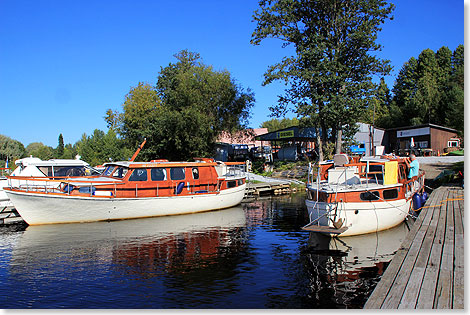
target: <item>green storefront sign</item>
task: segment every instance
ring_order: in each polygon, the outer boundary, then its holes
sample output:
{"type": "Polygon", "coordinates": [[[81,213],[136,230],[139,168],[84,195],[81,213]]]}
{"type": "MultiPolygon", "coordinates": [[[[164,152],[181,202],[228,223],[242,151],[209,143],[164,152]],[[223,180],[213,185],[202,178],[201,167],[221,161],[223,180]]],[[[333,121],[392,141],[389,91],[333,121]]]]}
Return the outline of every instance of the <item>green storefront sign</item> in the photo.
{"type": "Polygon", "coordinates": [[[294,137],[294,130],[288,130],[286,131],[281,131],[277,133],[277,139],[288,138],[294,137]]]}

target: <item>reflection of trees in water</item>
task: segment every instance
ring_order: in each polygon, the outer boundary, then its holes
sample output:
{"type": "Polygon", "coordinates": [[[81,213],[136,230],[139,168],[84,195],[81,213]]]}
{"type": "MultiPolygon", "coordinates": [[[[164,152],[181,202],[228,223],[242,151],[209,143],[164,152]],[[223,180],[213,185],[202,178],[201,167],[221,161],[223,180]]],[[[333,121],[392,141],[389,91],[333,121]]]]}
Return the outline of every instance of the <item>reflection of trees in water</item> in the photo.
{"type": "Polygon", "coordinates": [[[113,262],[117,265],[126,268],[126,272],[143,278],[150,278],[169,275],[174,278],[178,278],[193,281],[202,281],[209,282],[233,277],[237,265],[242,258],[246,247],[246,228],[234,228],[225,230],[210,230],[194,231],[168,235],[157,239],[147,241],[141,240],[133,244],[118,245],[113,251],[113,262]]]}
{"type": "Polygon", "coordinates": [[[299,226],[303,226],[308,223],[308,217],[305,204],[305,193],[297,193],[288,195],[263,197],[253,200],[249,203],[244,203],[243,206],[246,214],[248,227],[249,226],[269,225],[276,230],[281,231],[293,231],[297,230],[299,226]]]}
{"type": "Polygon", "coordinates": [[[355,263],[353,259],[358,259],[358,257],[348,257],[348,250],[330,249],[330,241],[341,241],[316,233],[311,233],[315,239],[313,243],[309,239],[309,245],[302,250],[303,264],[306,273],[309,280],[309,291],[306,298],[307,302],[311,307],[332,308],[362,308],[368,297],[372,292],[384,271],[389,263],[389,261],[372,261],[369,266],[361,266],[354,268],[355,263]]]}

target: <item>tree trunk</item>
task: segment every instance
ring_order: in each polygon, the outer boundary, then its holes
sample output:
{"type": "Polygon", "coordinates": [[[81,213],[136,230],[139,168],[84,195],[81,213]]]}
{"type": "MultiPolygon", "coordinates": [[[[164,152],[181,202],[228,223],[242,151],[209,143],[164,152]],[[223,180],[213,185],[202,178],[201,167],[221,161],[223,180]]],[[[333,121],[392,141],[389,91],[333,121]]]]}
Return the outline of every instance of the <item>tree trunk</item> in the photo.
{"type": "Polygon", "coordinates": [[[316,128],[316,144],[318,153],[319,161],[320,162],[322,162],[324,158],[323,155],[323,143],[320,134],[320,128],[316,128]]]}
{"type": "Polygon", "coordinates": [[[336,154],[340,154],[342,151],[342,129],[340,126],[337,130],[336,143],[336,154]]]}

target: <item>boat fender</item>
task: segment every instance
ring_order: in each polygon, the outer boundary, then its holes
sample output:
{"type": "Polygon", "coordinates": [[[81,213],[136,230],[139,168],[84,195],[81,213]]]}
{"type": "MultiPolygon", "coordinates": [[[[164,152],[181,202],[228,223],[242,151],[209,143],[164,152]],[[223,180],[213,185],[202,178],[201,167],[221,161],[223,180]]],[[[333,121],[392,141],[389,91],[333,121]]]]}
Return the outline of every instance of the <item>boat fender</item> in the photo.
{"type": "Polygon", "coordinates": [[[96,190],[96,188],[94,187],[86,186],[82,186],[84,187],[80,187],[79,190],[80,193],[94,195],[94,194],[96,190]]]}
{"type": "Polygon", "coordinates": [[[423,191],[421,196],[422,200],[423,205],[428,198],[428,193],[425,191],[423,191]]]}
{"type": "Polygon", "coordinates": [[[176,195],[180,194],[182,191],[185,185],[185,182],[180,182],[177,186],[175,192],[176,195]]]}
{"type": "Polygon", "coordinates": [[[415,211],[421,208],[422,206],[422,201],[420,196],[417,192],[416,194],[414,194],[412,199],[413,203],[413,208],[415,211]]]}
{"type": "Polygon", "coordinates": [[[73,185],[67,184],[66,184],[63,189],[64,192],[69,193],[74,190],[75,187],[73,185]]]}

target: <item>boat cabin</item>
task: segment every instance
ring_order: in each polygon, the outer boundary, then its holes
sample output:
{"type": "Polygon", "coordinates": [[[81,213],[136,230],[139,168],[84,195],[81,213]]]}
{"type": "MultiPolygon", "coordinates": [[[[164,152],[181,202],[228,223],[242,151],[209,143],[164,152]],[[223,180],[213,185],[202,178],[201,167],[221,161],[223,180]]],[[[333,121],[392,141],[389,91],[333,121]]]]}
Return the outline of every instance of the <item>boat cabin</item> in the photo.
{"type": "Polygon", "coordinates": [[[62,188],[72,195],[79,195],[84,194],[100,196],[114,196],[120,198],[157,197],[211,193],[216,193],[222,190],[236,187],[245,184],[245,177],[229,168],[223,163],[217,163],[213,161],[179,162],[169,162],[165,160],[146,162],[117,162],[104,164],[105,168],[101,175],[92,179],[95,181],[73,181],[62,188]]]}
{"type": "Polygon", "coordinates": [[[46,177],[51,178],[73,176],[98,175],[99,173],[82,160],[74,159],[53,159],[44,161],[38,158],[32,157],[28,157],[15,161],[17,168],[12,172],[11,176],[23,176],[46,177]]]}

